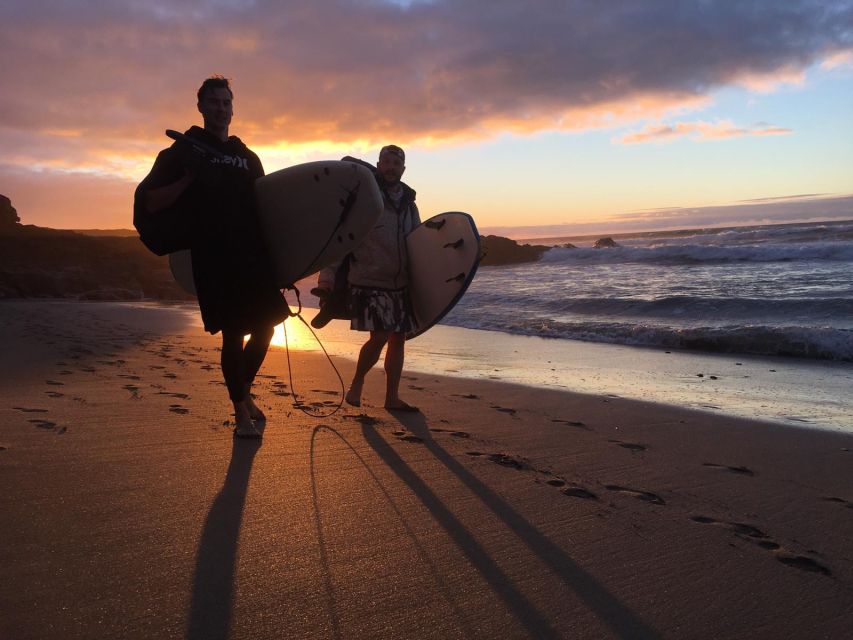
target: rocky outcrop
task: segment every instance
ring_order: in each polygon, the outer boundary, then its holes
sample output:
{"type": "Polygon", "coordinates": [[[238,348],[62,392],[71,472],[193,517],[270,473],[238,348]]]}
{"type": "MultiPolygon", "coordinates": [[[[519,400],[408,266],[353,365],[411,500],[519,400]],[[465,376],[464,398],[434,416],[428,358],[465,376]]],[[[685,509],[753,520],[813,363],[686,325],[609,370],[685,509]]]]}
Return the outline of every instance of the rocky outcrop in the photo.
{"type": "Polygon", "coordinates": [[[12,206],[11,201],[7,196],[0,194],[0,229],[8,229],[14,227],[20,223],[20,219],[17,214],[16,208],[12,206]]]}
{"type": "Polygon", "coordinates": [[[168,258],[155,256],[147,250],[137,237],[91,237],[72,232],[41,228],[30,225],[15,225],[0,229],[0,298],[56,297],[82,299],[136,300],[147,299],[187,300],[193,299],[176,284],[168,267],[168,258]]]}
{"type": "Polygon", "coordinates": [[[516,241],[500,236],[489,235],[481,237],[483,256],[481,264],[485,266],[494,265],[503,265],[534,262],[540,259],[543,253],[551,248],[550,246],[525,244],[520,246],[516,241]]]}
{"type": "Polygon", "coordinates": [[[610,237],[605,237],[599,239],[595,241],[593,247],[597,249],[600,248],[612,248],[622,246],[617,243],[610,237]]]}

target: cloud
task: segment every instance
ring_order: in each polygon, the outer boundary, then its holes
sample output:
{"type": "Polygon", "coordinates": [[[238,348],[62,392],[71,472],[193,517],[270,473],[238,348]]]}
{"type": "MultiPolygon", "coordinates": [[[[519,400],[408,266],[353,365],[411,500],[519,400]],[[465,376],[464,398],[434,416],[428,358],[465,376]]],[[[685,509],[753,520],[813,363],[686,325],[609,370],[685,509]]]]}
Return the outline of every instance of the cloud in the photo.
{"type": "MultiPolygon", "coordinates": [[[[401,144],[431,146],[493,138],[504,132],[576,131],[672,120],[706,106],[715,90],[733,85],[766,91],[801,79],[812,66],[838,67],[853,53],[853,0],[678,0],[589,2],[581,0],[168,0],[7,0],[0,5],[0,39],[4,59],[0,71],[0,160],[5,166],[0,189],[31,187],[52,173],[62,179],[76,171],[76,184],[131,183],[143,176],[156,150],[166,145],[163,129],[181,129],[199,121],[194,95],[203,77],[219,72],[233,79],[236,93],[233,132],[281,163],[294,162],[324,150],[336,153],[341,148],[374,148],[391,138],[401,144]],[[33,173],[27,181],[19,169],[33,173]]],[[[779,134],[785,129],[712,125],[703,129],[694,121],[690,136],[779,134]]],[[[676,135],[676,131],[642,130],[651,140],[676,135]]],[[[90,202],[101,197],[92,189],[90,202]]]]}
{"type": "Polygon", "coordinates": [[[561,0],[438,0],[412,3],[343,0],[224,2],[45,2],[13,0],[0,11],[0,35],[4,48],[3,91],[0,103],[6,126],[31,132],[45,125],[90,136],[144,139],[157,130],[195,121],[194,92],[203,77],[219,71],[235,79],[238,128],[254,141],[265,144],[394,137],[409,142],[489,137],[502,130],[530,132],[546,129],[572,130],[647,117],[700,104],[712,89],[735,84],[767,89],[798,79],[809,65],[853,51],[852,2],[823,0],[718,2],[677,0],[595,3],[561,0]]]}
{"type": "Polygon", "coordinates": [[[711,123],[702,121],[680,122],[672,125],[662,124],[648,124],[641,131],[625,135],[615,141],[624,144],[636,144],[652,142],[669,142],[679,138],[686,137],[698,141],[708,141],[749,136],[787,135],[793,133],[793,130],[764,123],[743,127],[736,126],[731,121],[719,121],[711,123]]]}

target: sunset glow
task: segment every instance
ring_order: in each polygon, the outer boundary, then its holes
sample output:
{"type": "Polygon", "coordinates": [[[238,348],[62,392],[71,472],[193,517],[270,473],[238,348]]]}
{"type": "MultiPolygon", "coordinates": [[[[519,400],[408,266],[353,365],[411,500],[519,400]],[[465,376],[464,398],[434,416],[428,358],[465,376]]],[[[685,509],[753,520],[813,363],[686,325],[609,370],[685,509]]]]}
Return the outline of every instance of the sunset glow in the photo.
{"type": "MultiPolygon", "coordinates": [[[[236,109],[231,129],[259,154],[268,173],[298,163],[352,155],[374,161],[379,147],[391,141],[408,149],[406,180],[417,190],[422,210],[429,215],[446,210],[469,210],[483,229],[514,226],[617,229],[644,210],[702,210],[807,193],[820,196],[793,209],[763,204],[759,217],[779,221],[853,215],[847,204],[853,189],[853,36],[839,27],[853,12],[850,0],[704,3],[670,0],[617,7],[604,4],[577,5],[547,0],[535,4],[436,1],[355,3],[321,0],[311,3],[148,3],[6,3],[0,11],[0,36],[4,45],[0,177],[0,192],[10,197],[25,223],[64,228],[129,228],[132,191],[168,140],[162,132],[199,123],[194,94],[203,77],[219,72],[233,79],[236,109]],[[799,38],[787,36],[794,19],[799,38]]],[[[663,218],[642,224],[689,225],[694,217],[663,218]]]]}

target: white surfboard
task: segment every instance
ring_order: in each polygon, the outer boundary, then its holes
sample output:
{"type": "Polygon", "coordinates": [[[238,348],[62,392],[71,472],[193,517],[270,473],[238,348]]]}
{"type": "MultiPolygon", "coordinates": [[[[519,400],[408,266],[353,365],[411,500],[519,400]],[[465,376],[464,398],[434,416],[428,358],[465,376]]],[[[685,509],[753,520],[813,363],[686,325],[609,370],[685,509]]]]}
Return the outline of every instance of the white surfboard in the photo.
{"type": "Polygon", "coordinates": [[[406,237],[410,273],[409,292],[415,316],[416,329],[407,335],[407,340],[418,336],[440,321],[455,305],[465,292],[473,279],[481,258],[480,237],[473,219],[469,214],[460,212],[449,212],[434,216],[417,227],[406,237]]]}
{"type": "MultiPolygon", "coordinates": [[[[255,184],[261,228],[269,251],[276,283],[283,288],[341,259],[358,245],[373,227],[383,208],[382,196],[372,172],[367,167],[349,161],[318,161],[285,168],[258,179],[255,184]]],[[[188,292],[195,294],[190,251],[170,253],[170,267],[176,280],[188,292]]]]}

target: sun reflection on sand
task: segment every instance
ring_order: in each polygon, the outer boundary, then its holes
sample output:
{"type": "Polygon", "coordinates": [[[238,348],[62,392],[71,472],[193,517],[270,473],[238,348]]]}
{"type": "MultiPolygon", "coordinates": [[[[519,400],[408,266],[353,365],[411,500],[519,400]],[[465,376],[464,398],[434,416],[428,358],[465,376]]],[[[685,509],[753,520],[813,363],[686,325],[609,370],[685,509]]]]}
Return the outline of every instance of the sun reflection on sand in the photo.
{"type": "Polygon", "coordinates": [[[271,344],[273,346],[284,348],[287,346],[290,350],[305,351],[316,351],[320,348],[315,338],[307,327],[296,317],[286,319],[285,322],[276,326],[271,344]],[[285,324],[286,326],[286,339],[285,336],[285,324]]]}

